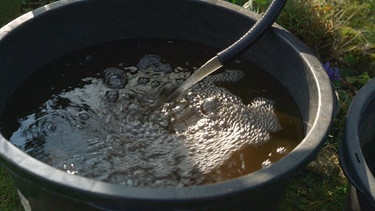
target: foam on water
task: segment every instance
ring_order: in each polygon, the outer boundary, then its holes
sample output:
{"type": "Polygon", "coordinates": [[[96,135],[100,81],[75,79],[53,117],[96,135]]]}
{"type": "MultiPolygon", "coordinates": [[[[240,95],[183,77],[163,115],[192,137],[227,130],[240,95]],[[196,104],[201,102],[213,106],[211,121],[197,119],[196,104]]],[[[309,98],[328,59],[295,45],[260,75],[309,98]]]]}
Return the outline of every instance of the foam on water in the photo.
{"type": "Polygon", "coordinates": [[[219,182],[247,174],[268,167],[287,154],[301,141],[304,135],[303,125],[296,105],[286,89],[271,75],[254,64],[242,59],[227,65],[228,71],[221,70],[216,74],[210,76],[195,86],[178,101],[171,104],[160,105],[160,94],[167,93],[184,80],[205,61],[219,50],[199,43],[153,39],[132,39],[105,43],[76,51],[58,58],[35,72],[20,85],[8,101],[0,120],[1,134],[22,150],[34,157],[69,174],[85,176],[94,179],[132,186],[158,187],[173,186],[188,186],[219,182]]]}
{"type": "Polygon", "coordinates": [[[41,106],[38,111],[19,120],[20,126],[10,139],[16,145],[38,159],[66,172],[104,181],[132,186],[156,187],[175,186],[188,186],[222,181],[223,177],[211,175],[219,174],[220,168],[228,162],[234,153],[246,147],[262,145],[270,140],[270,132],[280,131],[281,127],[274,112],[273,101],[263,98],[256,98],[246,105],[241,99],[219,85],[223,82],[234,83],[244,77],[240,70],[230,70],[210,76],[191,88],[187,94],[177,102],[166,104],[155,110],[151,109],[157,104],[161,93],[178,85],[190,75],[189,70],[179,67],[173,69],[157,55],[145,55],[136,66],[126,66],[108,67],[103,72],[103,78],[88,77],[83,80],[83,86],[56,94],[41,106]]]}

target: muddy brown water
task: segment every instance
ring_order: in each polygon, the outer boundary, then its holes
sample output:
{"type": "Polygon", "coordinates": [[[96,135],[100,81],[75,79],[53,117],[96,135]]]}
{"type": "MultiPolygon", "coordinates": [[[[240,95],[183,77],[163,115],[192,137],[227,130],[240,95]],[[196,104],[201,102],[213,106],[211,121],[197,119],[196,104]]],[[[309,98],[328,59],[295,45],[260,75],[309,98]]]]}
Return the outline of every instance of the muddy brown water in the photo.
{"type": "Polygon", "coordinates": [[[154,104],[163,89],[170,89],[177,85],[216,53],[218,49],[200,44],[176,40],[137,39],[120,41],[98,45],[77,51],[51,62],[28,78],[13,94],[1,118],[1,133],[16,146],[30,155],[48,164],[66,172],[108,182],[133,186],[159,187],[170,186],[188,186],[219,182],[241,176],[269,166],[289,153],[304,137],[303,126],[298,109],[292,98],[281,84],[269,74],[255,65],[241,59],[232,62],[207,79],[215,82],[205,82],[190,93],[183,102],[163,107],[155,115],[146,108],[150,105],[154,104]],[[263,124],[269,116],[254,115],[253,110],[258,108],[249,106],[255,102],[273,108],[265,111],[275,114],[281,129],[274,130],[263,124]],[[248,135],[242,129],[254,124],[256,131],[248,135]],[[225,149],[226,139],[231,149],[225,149]],[[217,154],[203,155],[213,150],[217,154]],[[206,151],[205,146],[214,148],[206,151]],[[214,115],[220,109],[220,115],[214,115]]]}

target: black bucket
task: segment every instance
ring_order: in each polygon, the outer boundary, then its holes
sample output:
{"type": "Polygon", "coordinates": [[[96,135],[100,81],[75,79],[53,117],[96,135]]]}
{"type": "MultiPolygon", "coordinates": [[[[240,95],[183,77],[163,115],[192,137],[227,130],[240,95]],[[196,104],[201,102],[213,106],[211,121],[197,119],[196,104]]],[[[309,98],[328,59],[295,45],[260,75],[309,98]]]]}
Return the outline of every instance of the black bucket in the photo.
{"type": "Polygon", "coordinates": [[[340,145],[340,149],[339,153],[341,166],[344,172],[352,186],[349,187],[348,196],[346,203],[346,208],[349,210],[375,210],[375,165],[374,161],[375,151],[375,81],[373,78],[360,90],[353,100],[348,113],[346,121],[344,137],[340,145]]]}
{"type": "MultiPolygon", "coordinates": [[[[269,167],[238,178],[215,184],[181,188],[138,188],[112,184],[71,175],[47,165],[31,157],[14,146],[1,135],[0,139],[0,162],[9,172],[27,210],[190,210],[203,210],[207,209],[218,210],[275,210],[282,198],[285,189],[292,177],[303,167],[313,160],[324,143],[332,119],[334,102],[333,91],[328,77],[320,62],[299,40],[282,28],[276,25],[269,31],[243,57],[270,73],[286,88],[296,103],[302,116],[306,136],[298,146],[286,156],[269,167]]],[[[13,92],[26,78],[49,62],[73,51],[102,43],[130,38],[156,38],[182,40],[204,44],[222,49],[232,43],[251,27],[259,16],[245,9],[226,2],[214,0],[105,0],[66,0],[45,6],[22,16],[0,29],[0,113],[4,112],[5,105],[13,92]]]]}

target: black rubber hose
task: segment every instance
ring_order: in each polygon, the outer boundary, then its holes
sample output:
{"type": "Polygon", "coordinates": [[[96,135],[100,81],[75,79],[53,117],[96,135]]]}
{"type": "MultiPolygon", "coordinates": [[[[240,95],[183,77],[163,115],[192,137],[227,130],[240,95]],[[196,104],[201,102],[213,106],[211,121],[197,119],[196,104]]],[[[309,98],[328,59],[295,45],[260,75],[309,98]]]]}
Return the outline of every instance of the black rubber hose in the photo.
{"type": "Polygon", "coordinates": [[[266,31],[274,22],[280,13],[287,0],[273,0],[263,16],[255,23],[251,29],[247,32],[237,41],[227,48],[217,54],[203,65],[188,78],[182,84],[172,91],[172,93],[166,94],[165,102],[170,102],[178,98],[190,88],[190,87],[221,67],[227,62],[239,55],[245,51],[253,45],[266,31]]]}
{"type": "Polygon", "coordinates": [[[247,32],[238,40],[230,46],[225,49],[217,54],[218,57],[221,63],[224,64],[242,53],[251,47],[267,30],[273,24],[280,13],[285,4],[287,0],[273,0],[264,14],[254,25],[251,29],[247,32]]]}

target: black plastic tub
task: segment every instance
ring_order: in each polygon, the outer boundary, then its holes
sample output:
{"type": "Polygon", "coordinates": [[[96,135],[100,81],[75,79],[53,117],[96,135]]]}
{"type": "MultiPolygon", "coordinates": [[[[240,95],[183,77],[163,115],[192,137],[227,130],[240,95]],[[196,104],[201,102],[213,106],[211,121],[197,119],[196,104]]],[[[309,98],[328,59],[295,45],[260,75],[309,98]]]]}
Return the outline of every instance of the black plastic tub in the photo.
{"type": "Polygon", "coordinates": [[[340,144],[340,149],[339,154],[341,167],[349,181],[352,185],[348,192],[348,197],[346,203],[346,209],[351,210],[375,210],[375,176],[374,178],[375,168],[374,160],[375,152],[375,81],[373,78],[360,90],[353,100],[348,113],[346,121],[344,137],[340,144]]]}
{"type": "MultiPolygon", "coordinates": [[[[269,167],[235,179],[220,183],[184,188],[135,188],[101,182],[68,174],[45,164],[29,156],[14,146],[1,135],[0,140],[0,163],[8,170],[19,193],[26,210],[186,210],[275,210],[282,198],[284,191],[292,177],[303,167],[313,160],[324,143],[333,115],[334,98],[329,79],[320,62],[299,40],[282,28],[276,25],[268,32],[243,57],[271,74],[284,85],[297,104],[304,123],[305,137],[299,145],[286,156],[269,167]]],[[[182,40],[201,43],[223,49],[236,40],[251,27],[259,16],[243,8],[222,1],[212,0],[205,1],[197,0],[65,0],[45,6],[22,16],[0,29],[0,114],[3,112],[7,101],[16,88],[31,74],[49,62],[73,51],[102,43],[130,38],[157,38],[182,40]]]]}

